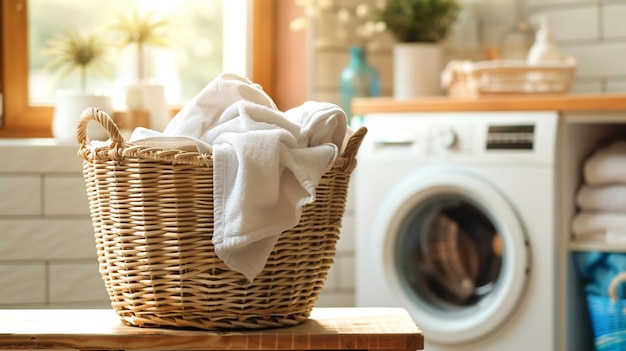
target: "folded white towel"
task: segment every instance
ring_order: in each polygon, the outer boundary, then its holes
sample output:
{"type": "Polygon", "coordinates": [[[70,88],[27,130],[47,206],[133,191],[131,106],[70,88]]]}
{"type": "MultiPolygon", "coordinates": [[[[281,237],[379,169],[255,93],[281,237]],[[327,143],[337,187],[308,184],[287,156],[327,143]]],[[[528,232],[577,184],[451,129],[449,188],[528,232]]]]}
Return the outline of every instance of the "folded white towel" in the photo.
{"type": "Polygon", "coordinates": [[[572,232],[575,237],[585,237],[594,236],[600,233],[610,233],[608,232],[619,233],[626,232],[626,213],[605,212],[597,211],[580,211],[574,217],[572,223],[572,232]]]}
{"type": "Polygon", "coordinates": [[[626,230],[602,230],[604,231],[591,232],[580,235],[577,235],[572,238],[574,242],[590,242],[621,243],[626,243],[626,230]]]}
{"type": "Polygon", "coordinates": [[[617,184],[593,186],[585,184],[578,190],[576,197],[576,204],[583,210],[603,211],[614,212],[626,212],[626,184],[617,184]]]}
{"type": "Polygon", "coordinates": [[[626,183],[626,140],[617,140],[611,144],[595,151],[584,163],[584,178],[586,183],[592,185],[598,185],[614,183],[626,183]]]}
{"type": "Polygon", "coordinates": [[[577,242],[607,242],[608,240],[608,233],[605,231],[598,231],[596,232],[592,232],[581,234],[575,235],[572,239],[572,241],[577,242]]]}
{"type": "Polygon", "coordinates": [[[329,170],[337,156],[347,132],[346,115],[337,105],[319,102],[308,102],[284,113],[278,110],[269,96],[257,85],[245,78],[230,74],[223,74],[215,79],[175,116],[162,133],[137,128],[130,139],[148,144],[152,140],[162,142],[164,137],[172,137],[174,142],[187,146],[195,143],[201,152],[212,152],[214,171],[213,181],[214,193],[214,227],[213,242],[217,256],[232,269],[241,273],[251,282],[262,270],[281,232],[295,226],[299,222],[303,205],[315,201],[315,192],[322,175],[329,170]]]}

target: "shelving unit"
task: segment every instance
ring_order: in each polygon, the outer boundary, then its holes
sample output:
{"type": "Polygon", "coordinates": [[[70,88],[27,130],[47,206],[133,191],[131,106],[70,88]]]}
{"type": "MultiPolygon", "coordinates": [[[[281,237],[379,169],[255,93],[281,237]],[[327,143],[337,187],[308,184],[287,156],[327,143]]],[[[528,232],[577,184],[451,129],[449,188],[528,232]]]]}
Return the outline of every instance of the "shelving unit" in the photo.
{"type": "MultiPolygon", "coordinates": [[[[609,143],[619,137],[626,137],[626,105],[622,111],[609,110],[587,111],[562,111],[561,143],[560,151],[563,158],[559,204],[561,241],[569,249],[560,252],[567,257],[560,257],[559,261],[567,263],[561,268],[560,283],[567,287],[565,294],[566,298],[561,301],[563,312],[562,317],[568,322],[563,326],[567,328],[563,333],[563,337],[570,339],[572,335],[582,338],[587,345],[592,345],[593,339],[588,313],[583,302],[585,300],[584,287],[574,263],[573,253],[587,251],[616,252],[626,252],[626,243],[612,243],[592,241],[574,241],[571,229],[571,223],[578,210],[575,201],[577,191],[584,182],[583,169],[585,161],[598,148],[609,143]]],[[[561,342],[567,343],[568,339],[561,342]]]]}
{"type": "Polygon", "coordinates": [[[566,235],[569,239],[567,243],[570,251],[587,251],[626,252],[626,243],[615,243],[574,241],[570,229],[572,220],[576,213],[575,197],[578,190],[583,183],[583,169],[585,161],[597,149],[619,138],[626,138],[626,110],[622,112],[617,111],[571,112],[567,111],[562,113],[563,118],[563,131],[561,147],[561,153],[564,158],[563,171],[561,175],[563,179],[563,186],[560,192],[562,196],[561,203],[562,223],[561,228],[566,231],[566,235]]]}

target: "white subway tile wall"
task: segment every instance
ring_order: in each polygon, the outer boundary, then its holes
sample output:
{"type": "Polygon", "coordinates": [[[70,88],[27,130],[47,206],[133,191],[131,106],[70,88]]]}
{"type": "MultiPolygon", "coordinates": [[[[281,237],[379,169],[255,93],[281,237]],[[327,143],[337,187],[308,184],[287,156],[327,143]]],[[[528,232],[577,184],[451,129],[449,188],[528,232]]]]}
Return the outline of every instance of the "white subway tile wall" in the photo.
{"type": "Polygon", "coordinates": [[[48,175],[44,176],[43,191],[43,210],[44,216],[65,215],[69,215],[84,216],[89,215],[89,210],[88,201],[85,192],[76,192],[75,189],[85,188],[85,182],[81,173],[77,174],[48,175]]]}
{"type": "Polygon", "coordinates": [[[108,297],[100,277],[84,182],[81,172],[81,162],[77,155],[78,145],[61,145],[50,139],[0,139],[0,162],[3,166],[0,170],[0,308],[100,307],[109,305],[108,297]]]}
{"type": "Polygon", "coordinates": [[[626,37],[626,26],[623,19],[626,18],[626,3],[605,3],[602,8],[603,24],[603,28],[602,29],[605,39],[622,39],[626,37]]]}
{"type": "Polygon", "coordinates": [[[600,21],[600,9],[596,6],[592,7],[586,6],[585,7],[563,8],[549,8],[539,14],[547,19],[552,36],[555,41],[593,41],[599,39],[601,36],[599,25],[600,21]]]}
{"type": "MultiPolygon", "coordinates": [[[[84,182],[81,171],[81,161],[77,156],[78,146],[57,144],[53,139],[0,139],[0,163],[4,164],[0,169],[0,308],[110,308],[108,296],[98,270],[96,250],[84,182]]],[[[354,211],[350,200],[342,235],[338,243],[336,260],[320,297],[319,306],[350,306],[354,304],[354,280],[353,276],[354,248],[354,211]]]]}
{"type": "Polygon", "coordinates": [[[45,304],[47,297],[47,267],[45,263],[41,261],[19,260],[14,261],[3,259],[0,265],[0,307],[28,304],[39,305],[45,304]]]}
{"type": "Polygon", "coordinates": [[[25,173],[27,174],[20,174],[0,175],[0,194],[10,194],[11,201],[0,201],[0,214],[4,215],[23,216],[40,216],[42,206],[41,201],[41,176],[25,173]]]}
{"type": "Polygon", "coordinates": [[[98,270],[98,263],[93,261],[89,264],[80,261],[66,260],[52,261],[48,268],[48,293],[49,303],[53,305],[60,303],[88,303],[92,301],[109,301],[108,296],[105,289],[98,270]]]}
{"type": "MultiPolygon", "coordinates": [[[[577,60],[576,80],[571,92],[584,93],[626,93],[626,26],[623,20],[626,16],[626,0],[518,0],[524,12],[521,16],[529,22],[533,18],[544,16],[548,21],[556,44],[564,52],[574,56],[577,60]]],[[[484,59],[484,51],[489,47],[498,48],[504,36],[513,26],[516,19],[515,9],[516,0],[459,0],[463,8],[463,29],[454,27],[444,44],[446,61],[453,59],[484,59]],[[477,51],[470,52],[462,45],[469,40],[478,42],[477,51]],[[467,38],[467,28],[478,28],[477,38],[467,38]],[[477,26],[468,26],[470,20],[472,16],[477,26]]],[[[348,64],[348,44],[332,41],[337,32],[333,27],[336,22],[333,18],[319,18],[317,24],[320,30],[315,31],[310,47],[313,52],[311,75],[310,80],[313,86],[311,99],[340,103],[338,73],[348,64]]],[[[383,96],[392,96],[392,60],[391,60],[393,40],[390,36],[383,36],[368,45],[368,62],[379,71],[383,96]]],[[[354,6],[354,1],[335,0],[336,7],[344,7],[354,6]]]]}

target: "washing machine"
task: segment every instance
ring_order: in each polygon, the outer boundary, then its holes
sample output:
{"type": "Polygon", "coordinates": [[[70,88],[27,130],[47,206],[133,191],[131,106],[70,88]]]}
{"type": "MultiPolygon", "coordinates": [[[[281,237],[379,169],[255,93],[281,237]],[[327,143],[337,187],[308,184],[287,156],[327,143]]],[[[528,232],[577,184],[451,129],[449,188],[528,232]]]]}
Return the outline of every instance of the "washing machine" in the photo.
{"type": "Polygon", "coordinates": [[[358,306],[379,307],[392,306],[405,308],[424,332],[426,351],[513,351],[520,350],[551,351],[559,349],[559,309],[557,269],[558,261],[556,195],[558,114],[551,112],[464,113],[418,113],[369,114],[363,118],[369,132],[359,152],[359,165],[354,176],[356,223],[356,302],[358,306]]]}

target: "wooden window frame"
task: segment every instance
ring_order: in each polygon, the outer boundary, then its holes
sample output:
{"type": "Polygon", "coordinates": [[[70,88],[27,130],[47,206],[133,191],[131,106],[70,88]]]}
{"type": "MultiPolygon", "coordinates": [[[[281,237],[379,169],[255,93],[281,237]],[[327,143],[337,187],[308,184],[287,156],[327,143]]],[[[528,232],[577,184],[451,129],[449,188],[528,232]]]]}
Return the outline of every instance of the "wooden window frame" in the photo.
{"type": "MultiPolygon", "coordinates": [[[[28,97],[28,32],[27,0],[2,0],[0,10],[1,33],[0,40],[0,88],[3,94],[3,123],[0,129],[0,138],[13,137],[17,138],[32,137],[51,137],[51,126],[53,111],[53,105],[30,105],[28,97]]],[[[273,90],[273,46],[276,0],[249,0],[252,5],[253,36],[252,71],[252,80],[262,85],[265,91],[271,94],[273,90]]]]}

